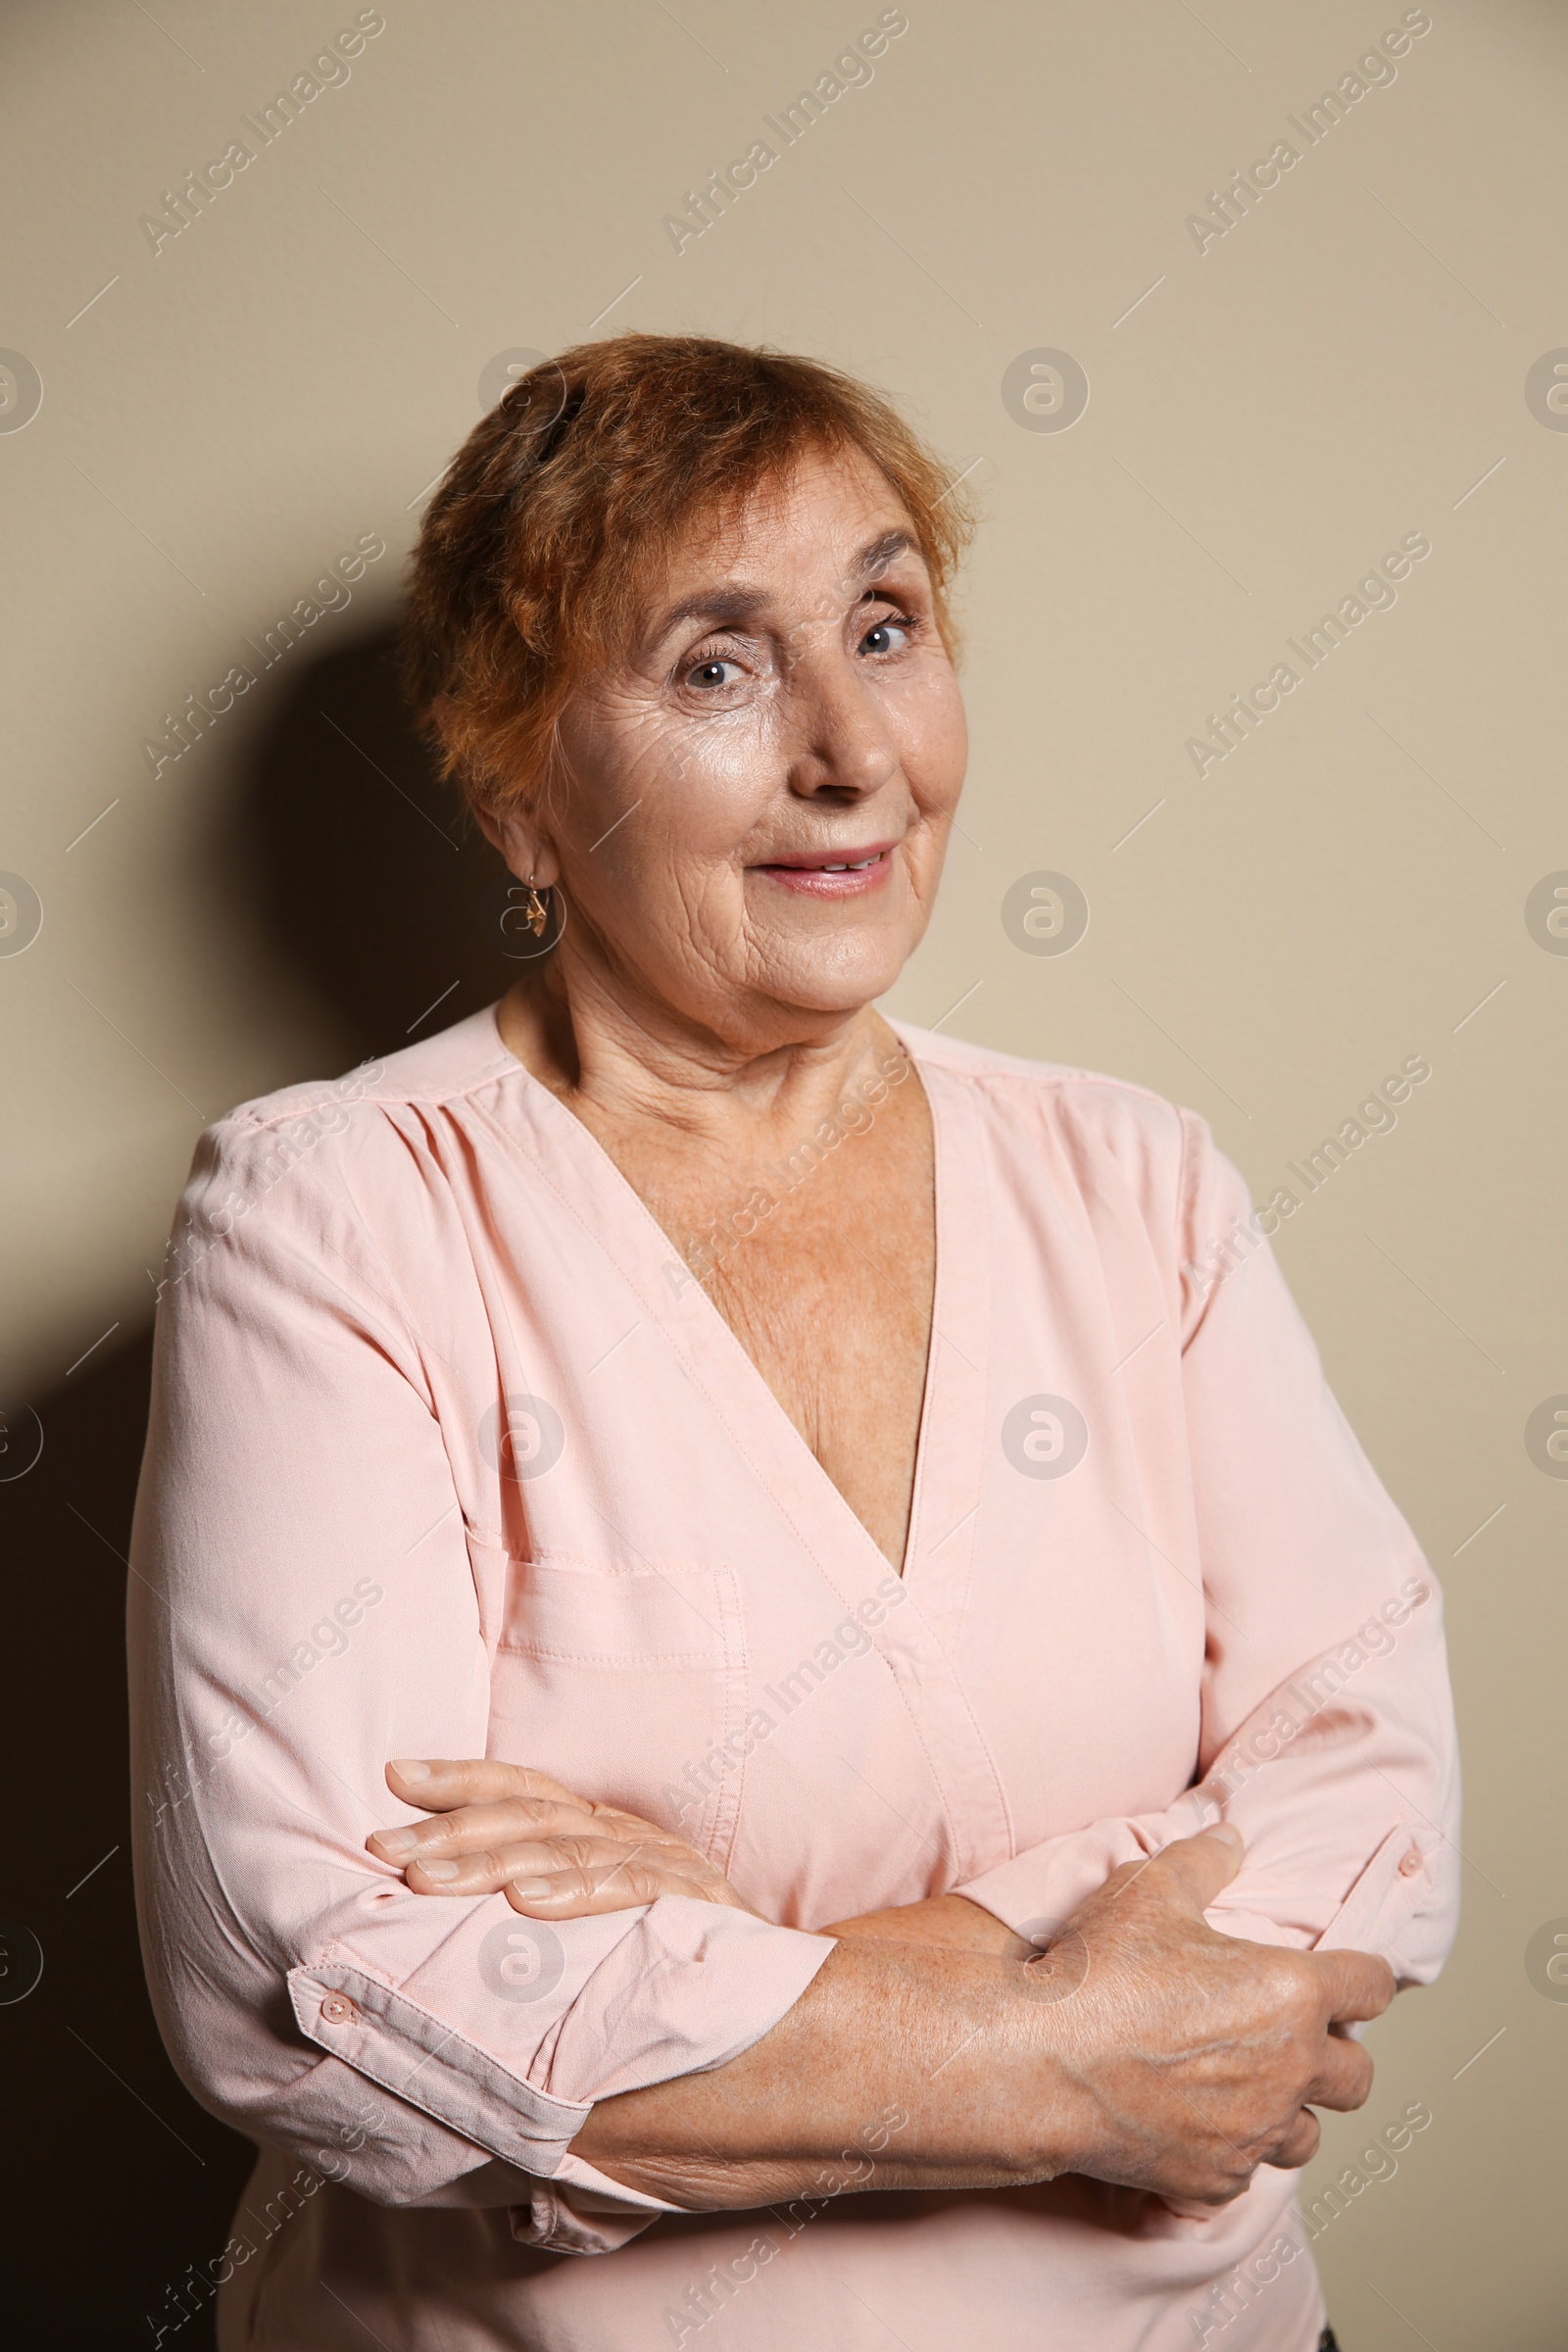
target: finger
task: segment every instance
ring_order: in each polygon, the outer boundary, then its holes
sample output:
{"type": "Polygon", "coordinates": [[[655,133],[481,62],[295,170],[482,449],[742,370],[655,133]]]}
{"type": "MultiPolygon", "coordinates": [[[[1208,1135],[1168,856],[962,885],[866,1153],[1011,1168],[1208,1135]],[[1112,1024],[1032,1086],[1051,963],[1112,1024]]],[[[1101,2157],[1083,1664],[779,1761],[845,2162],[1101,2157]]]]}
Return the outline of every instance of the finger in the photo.
{"type": "Polygon", "coordinates": [[[1236,1875],[1245,1853],[1245,1842],[1235,1829],[1222,1822],[1187,1838],[1174,1840],[1151,1858],[1123,1866],[1106,1881],[1102,1893],[1112,1899],[1138,1885],[1150,1893],[1158,1892],[1200,1915],[1236,1875]]]}
{"type": "Polygon", "coordinates": [[[511,1907],[531,1917],[564,1918],[595,1915],[652,1903],[664,1893],[678,1893],[701,1899],[719,1900],[723,1897],[648,1862],[627,1863],[624,1859],[612,1868],[581,1867],[541,1876],[508,1880],[504,1889],[511,1907]]]}
{"type": "Polygon", "coordinates": [[[1380,2016],[1389,2007],[1396,1988],[1395,1977],[1387,1962],[1375,1955],[1350,1949],[1312,1953],[1312,1958],[1325,1979],[1331,2018],[1336,2023],[1366,2021],[1380,2016]]]}
{"type": "Polygon", "coordinates": [[[1298,2169],[1308,2163],[1316,2153],[1321,2139],[1321,2127],[1309,2109],[1303,2108],[1298,2115],[1282,2141],[1264,2161],[1276,2169],[1298,2169]]]}
{"type": "MultiPolygon", "coordinates": [[[[491,1849],[479,1849],[454,1858],[421,1856],[410,1865],[405,1876],[415,1892],[468,1896],[496,1891],[516,1881],[560,1881],[554,1892],[564,1895],[578,1884],[614,1889],[618,1874],[651,1870],[668,1882],[669,1889],[685,1890],[693,1881],[694,1872],[656,1850],[615,1839],[571,1836],[545,1839],[526,1839],[491,1849]]],[[[621,1897],[621,1905],[651,1898],[628,1895],[621,1897]]],[[[605,1908],[617,1907],[612,1893],[605,1908]]]]}
{"type": "MultiPolygon", "coordinates": [[[[476,1847],[455,1856],[419,1854],[408,1863],[404,1876],[415,1892],[468,1896],[497,1891],[514,1877],[551,1873],[571,1867],[564,1850],[543,1839],[524,1839],[491,1847],[476,1847]]],[[[624,1850],[611,1845],[599,1859],[606,1864],[624,1850]]]]}
{"type": "Polygon", "coordinates": [[[402,1800],[426,1811],[445,1811],[469,1803],[497,1801],[509,1797],[548,1796],[586,1808],[590,1801],[535,1768],[506,1763],[499,1759],[403,1759],[392,1760],[386,1767],[387,1784],[402,1800]]]}
{"type": "Polygon", "coordinates": [[[545,1798],[509,1800],[500,1804],[466,1807],[417,1823],[375,1833],[366,1843],[379,1856],[404,1869],[412,1861],[492,1850],[505,1845],[557,1839],[593,1838],[627,1848],[650,1849],[678,1868],[699,1865],[705,1860],[687,1842],[633,1816],[606,1807],[587,1808],[545,1798]]]}
{"type": "Polygon", "coordinates": [[[423,1821],[375,1832],[367,1841],[368,1848],[402,1868],[413,1858],[484,1850],[504,1843],[558,1835],[587,1834],[594,1818],[584,1806],[542,1796],[465,1805],[423,1821]]]}
{"type": "MultiPolygon", "coordinates": [[[[535,1768],[487,1759],[415,1761],[403,1758],[386,1766],[388,1786],[436,1819],[413,1827],[428,1836],[440,1836],[440,1819],[482,1805],[512,1805],[518,1808],[519,1835],[533,1822],[546,1818],[542,1808],[557,1805],[571,1819],[589,1815],[603,1833],[633,1838],[653,1838],[684,1845],[676,1834],[619,1807],[581,1794],[535,1768]]],[[[396,1831],[377,1835],[395,1838],[396,1831]]]]}
{"type": "Polygon", "coordinates": [[[1349,2111],[1361,2107],[1369,2094],[1374,2075],[1373,2059],[1359,2043],[1331,2034],[1325,2039],[1314,2077],[1306,2095],[1313,2103],[1340,2111],[1349,2111]]]}

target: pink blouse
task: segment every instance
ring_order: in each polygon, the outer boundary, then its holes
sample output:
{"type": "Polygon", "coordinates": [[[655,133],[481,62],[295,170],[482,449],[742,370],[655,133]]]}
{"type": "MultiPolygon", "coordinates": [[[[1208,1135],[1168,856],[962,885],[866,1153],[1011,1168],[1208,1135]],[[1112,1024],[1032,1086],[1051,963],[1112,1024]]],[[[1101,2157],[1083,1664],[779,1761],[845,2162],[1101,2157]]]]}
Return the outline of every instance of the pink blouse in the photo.
{"type": "Polygon", "coordinates": [[[1227,1812],[1250,1850],[1209,1918],[1250,1938],[1378,1950],[1406,1984],[1435,1977],[1456,1922],[1457,1776],[1436,1583],[1338,1408],[1265,1243],[1215,1255],[1250,1204],[1200,1120],[1135,1087],[902,1030],[932,1104],[937,1150],[937,1288],[910,1536],[902,1582],[833,1486],[701,1287],[589,1131],[508,1053],[490,1010],[375,1067],[247,1104],[203,1138],[170,1250],[129,1591],[144,1956],[166,2040],[194,2095],[262,2148],[226,2250],[209,2265],[227,2347],[643,2352],[662,2344],[739,2352],[983,2343],[989,2352],[1309,2351],[1323,2312],[1290,2174],[1268,2169],[1217,2215],[1073,2179],[1018,2191],[881,2192],[874,2168],[903,2126],[894,2086],[811,2202],[682,2217],[567,2153],[595,2099],[727,2061],[770,2030],[832,1949],[813,1925],[956,1888],[1026,1934],[1066,1915],[1113,1867],[1227,1812]],[[547,1926],[490,1899],[420,1897],[364,1850],[371,1830],[415,1818],[384,1788],[389,1757],[508,1757],[682,1830],[767,1916],[679,1898],[547,1926]]]}

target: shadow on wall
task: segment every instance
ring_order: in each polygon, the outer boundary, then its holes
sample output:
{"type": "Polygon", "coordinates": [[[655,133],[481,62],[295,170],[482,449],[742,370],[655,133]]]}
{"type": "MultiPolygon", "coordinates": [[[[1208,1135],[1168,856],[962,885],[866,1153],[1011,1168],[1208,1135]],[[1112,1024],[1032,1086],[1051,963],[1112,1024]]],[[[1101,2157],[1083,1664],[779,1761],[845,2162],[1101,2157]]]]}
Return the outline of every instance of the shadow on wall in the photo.
{"type": "Polygon", "coordinates": [[[9,2124],[0,2164],[10,2244],[6,2297],[18,2342],[38,2346],[152,2342],[191,2312],[176,2340],[192,2352],[215,2343],[207,2297],[190,2292],[190,2269],[220,2253],[252,2155],[249,2146],[196,2107],[164,2054],[141,1971],[131,1883],[128,1780],[123,1625],[127,1540],[148,1406],[150,1331],[112,1356],[96,1355],[37,1407],[44,1446],[33,1468],[0,1486],[0,1529],[7,1562],[6,1778],[12,1792],[0,1957],[0,2043],[9,2124]]]}
{"type": "MultiPolygon", "coordinates": [[[[20,2340],[32,2346],[176,2341],[185,2352],[215,2345],[210,2295],[193,2282],[222,2251],[253,2149],[195,2105],[164,2056],[140,1967],[129,1864],[130,1808],[147,1800],[128,1787],[123,1624],[127,1541],[147,1416],[151,1332],[98,1356],[35,1403],[44,1450],[24,1476],[5,1476],[26,1435],[14,1424],[9,1458],[0,1434],[0,1546],[8,1563],[8,1867],[0,1920],[0,2061],[7,2088],[4,2207],[14,2249],[5,2299],[20,2340]]],[[[412,1044],[496,999],[526,966],[507,951],[534,945],[519,926],[511,877],[432,771],[395,689],[392,629],[387,625],[298,671],[250,746],[222,832],[209,844],[210,883],[241,926],[252,923],[317,1004],[336,1068],[412,1044]]]]}
{"type": "Polygon", "coordinates": [[[230,888],[292,972],[343,1032],[345,1064],[406,1047],[494,1001],[527,966],[512,953],[534,944],[519,926],[520,891],[448,787],[440,784],[409,719],[396,683],[394,626],[387,624],[318,661],[300,675],[251,749],[227,837],[217,846],[230,888]]]}

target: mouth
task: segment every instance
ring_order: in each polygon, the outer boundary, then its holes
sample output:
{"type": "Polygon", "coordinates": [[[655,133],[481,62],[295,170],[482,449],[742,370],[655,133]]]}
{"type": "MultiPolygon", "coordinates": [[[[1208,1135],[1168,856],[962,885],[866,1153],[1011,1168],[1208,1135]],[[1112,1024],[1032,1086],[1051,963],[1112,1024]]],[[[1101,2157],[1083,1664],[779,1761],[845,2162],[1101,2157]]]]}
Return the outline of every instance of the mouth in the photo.
{"type": "Polygon", "coordinates": [[[834,898],[858,895],[882,885],[891,873],[896,840],[852,848],[847,852],[821,851],[760,863],[750,870],[763,875],[786,889],[821,898],[834,898]]]}

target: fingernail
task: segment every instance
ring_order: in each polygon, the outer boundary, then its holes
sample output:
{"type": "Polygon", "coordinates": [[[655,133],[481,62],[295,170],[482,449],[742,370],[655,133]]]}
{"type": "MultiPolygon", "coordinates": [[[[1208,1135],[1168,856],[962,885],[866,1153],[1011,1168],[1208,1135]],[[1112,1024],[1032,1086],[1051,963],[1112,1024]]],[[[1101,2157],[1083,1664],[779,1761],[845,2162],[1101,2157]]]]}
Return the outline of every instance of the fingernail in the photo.
{"type": "Polygon", "coordinates": [[[401,1858],[413,1851],[417,1845],[418,1840],[415,1833],[408,1829],[395,1829],[376,1833],[370,1842],[387,1858],[401,1858]]]}
{"type": "Polygon", "coordinates": [[[392,1767],[405,1782],[416,1783],[423,1782],[431,1777],[431,1767],[420,1760],[393,1759],[392,1767]]]}
{"type": "Polygon", "coordinates": [[[526,1899],[537,1899],[550,1893],[552,1889],[552,1881],[546,1877],[521,1877],[511,1882],[512,1892],[526,1899]]]}
{"type": "Polygon", "coordinates": [[[460,1866],[457,1862],[449,1860],[431,1860],[418,1865],[422,1876],[438,1882],[447,1882],[460,1876],[460,1866]]]}

